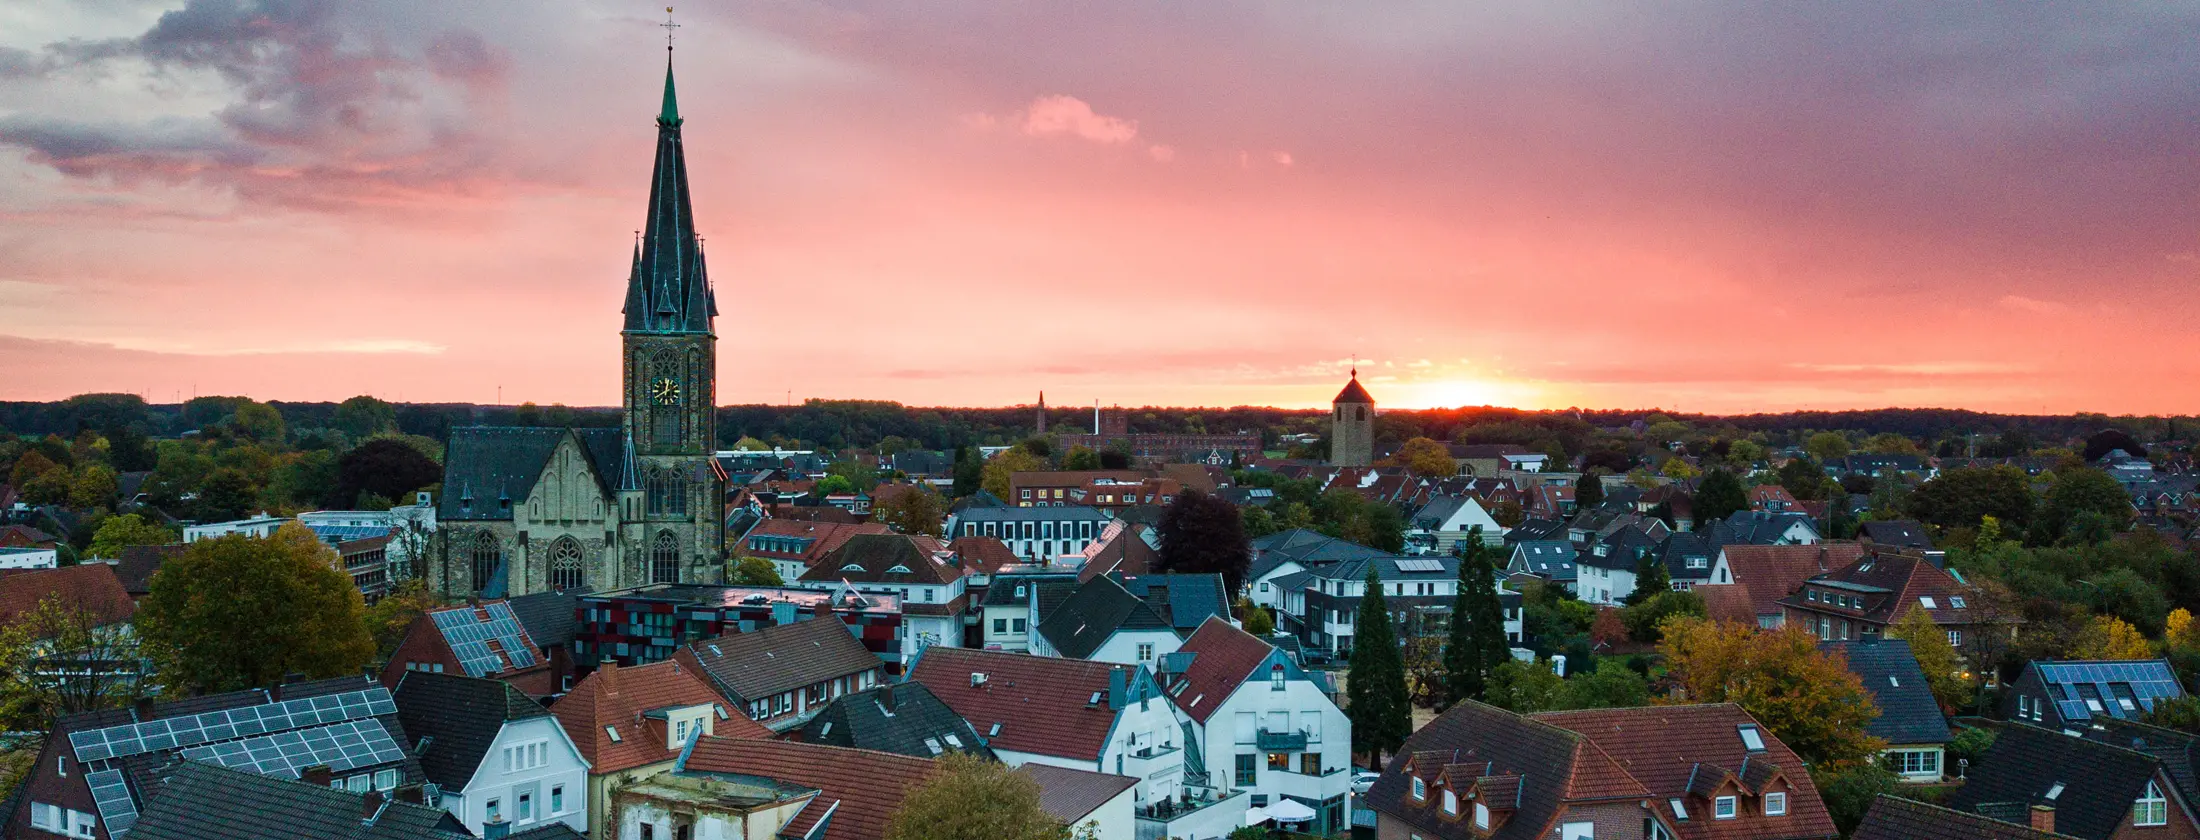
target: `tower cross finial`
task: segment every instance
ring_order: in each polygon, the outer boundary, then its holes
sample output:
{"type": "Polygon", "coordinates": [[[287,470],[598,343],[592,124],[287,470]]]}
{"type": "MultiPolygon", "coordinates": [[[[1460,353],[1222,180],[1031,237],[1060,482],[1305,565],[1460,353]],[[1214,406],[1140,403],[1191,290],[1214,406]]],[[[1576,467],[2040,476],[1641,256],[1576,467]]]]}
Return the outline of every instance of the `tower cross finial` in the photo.
{"type": "Polygon", "coordinates": [[[659,25],[667,30],[667,44],[668,52],[672,51],[673,47],[674,30],[681,26],[674,22],[672,18],[673,7],[667,5],[666,10],[668,17],[666,22],[659,25]]]}

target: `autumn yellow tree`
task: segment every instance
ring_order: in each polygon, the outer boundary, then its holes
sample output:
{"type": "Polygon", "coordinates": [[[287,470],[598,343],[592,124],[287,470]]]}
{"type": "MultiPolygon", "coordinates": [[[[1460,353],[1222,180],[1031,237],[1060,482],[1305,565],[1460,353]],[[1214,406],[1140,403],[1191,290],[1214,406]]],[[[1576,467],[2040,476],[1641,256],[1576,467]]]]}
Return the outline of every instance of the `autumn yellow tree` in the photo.
{"type": "Polygon", "coordinates": [[[1406,468],[1417,476],[1425,478],[1441,478],[1458,474],[1457,462],[1452,459],[1448,448],[1444,444],[1425,437],[1415,437],[1404,442],[1392,460],[1395,464],[1406,468]]]}
{"type": "Polygon", "coordinates": [[[2200,647],[2200,626],[2195,626],[2192,613],[2187,609],[2180,607],[2171,611],[2167,617],[2164,638],[2165,647],[2173,649],[2186,649],[2200,647]]]}
{"type": "Polygon", "coordinates": [[[1952,713],[1974,695],[1974,687],[1966,677],[1961,656],[1949,642],[1946,631],[1932,621],[1927,611],[1921,608],[1909,610],[1903,618],[1887,629],[1888,637],[1906,641],[1926,679],[1930,690],[1944,713],[1952,713]]]}
{"type": "Polygon", "coordinates": [[[928,485],[916,484],[881,488],[876,492],[872,512],[872,520],[892,526],[899,533],[939,536],[947,513],[947,502],[928,485]]]}
{"type": "Polygon", "coordinates": [[[1882,740],[1866,735],[1865,728],[1880,712],[1859,678],[1834,656],[1819,650],[1816,639],[1797,625],[1769,631],[1738,623],[1709,621],[1690,615],[1666,620],[1659,649],[1683,695],[1682,703],[1735,703],[1767,727],[1805,761],[1815,765],[1845,765],[1868,760],[1886,746],[1882,740]]]}
{"type": "Polygon", "coordinates": [[[2112,616],[2095,616],[2078,635],[2073,652],[2074,658],[2097,660],[2132,660],[2153,658],[2156,654],[2152,643],[2131,624],[2112,616]]]}
{"type": "Polygon", "coordinates": [[[981,485],[984,490],[1005,501],[1014,504],[1015,500],[1011,499],[1011,481],[1014,473],[1045,469],[1044,462],[1021,447],[1013,447],[998,453],[986,461],[981,474],[981,485]]]}

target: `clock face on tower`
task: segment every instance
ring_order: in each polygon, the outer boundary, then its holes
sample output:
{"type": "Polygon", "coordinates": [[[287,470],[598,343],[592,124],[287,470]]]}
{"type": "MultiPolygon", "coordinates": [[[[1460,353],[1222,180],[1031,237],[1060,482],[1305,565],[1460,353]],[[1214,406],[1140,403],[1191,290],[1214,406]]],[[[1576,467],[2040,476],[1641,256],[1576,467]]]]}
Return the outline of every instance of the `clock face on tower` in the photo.
{"type": "Polygon", "coordinates": [[[660,376],[652,381],[649,388],[649,394],[655,405],[674,405],[680,400],[680,388],[677,382],[671,378],[660,376]]]}

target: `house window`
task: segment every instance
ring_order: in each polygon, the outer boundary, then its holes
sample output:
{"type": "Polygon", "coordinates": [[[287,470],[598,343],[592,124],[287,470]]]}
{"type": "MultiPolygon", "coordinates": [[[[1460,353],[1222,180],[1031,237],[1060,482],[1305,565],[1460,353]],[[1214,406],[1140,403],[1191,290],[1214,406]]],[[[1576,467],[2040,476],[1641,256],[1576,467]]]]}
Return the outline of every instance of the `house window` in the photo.
{"type": "Polygon", "coordinates": [[[1442,804],[1444,813],[1449,816],[1456,816],[1458,813],[1458,801],[1456,795],[1452,790],[1447,789],[1443,791],[1442,804]]]}
{"type": "Polygon", "coordinates": [[[1764,794],[1764,813],[1769,816],[1778,816],[1785,815],[1787,811],[1786,792],[1772,792],[1764,794]]]}
{"type": "Polygon", "coordinates": [[[1137,647],[1137,661],[1142,662],[1147,662],[1153,660],[1154,650],[1154,645],[1151,643],[1140,643],[1137,647]]]}
{"type": "Polygon", "coordinates": [[[362,793],[371,789],[372,779],[370,774],[358,774],[345,779],[345,786],[348,791],[362,793]]]}
{"type": "Polygon", "coordinates": [[[1413,798],[1417,801],[1425,801],[1427,797],[1426,782],[1417,776],[1411,779],[1411,790],[1413,798]]]}
{"type": "Polygon", "coordinates": [[[1951,646],[1960,647],[1963,643],[1963,638],[1961,630],[1947,630],[1947,635],[1948,641],[1951,646]]]}
{"type": "Polygon", "coordinates": [[[486,822],[498,822],[502,820],[501,804],[501,800],[492,798],[486,801],[484,813],[486,822]]]}
{"type": "Polygon", "coordinates": [[[1562,826],[1560,840],[1595,840],[1595,822],[1569,822],[1562,826]]]}
{"type": "Polygon", "coordinates": [[[1321,775],[1320,761],[1321,757],[1318,752],[1307,752],[1300,754],[1300,766],[1299,771],[1302,775],[1315,776],[1321,775]]]}
{"type": "Polygon", "coordinates": [[[1235,772],[1238,785],[1253,785],[1257,778],[1257,754],[1241,753],[1235,756],[1235,772]]]}
{"type": "Polygon", "coordinates": [[[1286,682],[1286,676],[1284,667],[1281,664],[1272,666],[1270,673],[1270,685],[1272,691],[1281,691],[1285,690],[1286,682]]]}
{"type": "Polygon", "coordinates": [[[375,772],[373,776],[373,788],[377,791],[387,792],[393,790],[398,786],[399,778],[399,772],[395,769],[383,769],[375,772]]]}
{"type": "Polygon", "coordinates": [[[1900,774],[1912,776],[1939,775],[1940,753],[1936,750],[1904,750],[1891,753],[1891,762],[1900,774]]]}
{"type": "Polygon", "coordinates": [[[1291,755],[1287,753],[1268,753],[1267,758],[1267,769],[1287,772],[1291,770],[1291,755]]]}
{"type": "Polygon", "coordinates": [[[534,819],[532,793],[524,792],[518,794],[516,800],[516,821],[524,823],[534,819]]]}
{"type": "Polygon", "coordinates": [[[556,785],[551,787],[549,797],[550,814],[555,815],[565,813],[564,792],[563,785],[556,785]]]}
{"type": "Polygon", "coordinates": [[[1714,818],[1719,820],[1732,819],[1736,816],[1737,808],[1737,798],[1733,796],[1721,796],[1714,799],[1714,818]]]}
{"type": "Polygon", "coordinates": [[[1027,618],[1016,618],[1012,620],[1013,633],[1022,634],[1027,631],[1027,618]]]}
{"type": "Polygon", "coordinates": [[[2135,826],[2159,826],[2167,824],[2166,797],[2156,781],[2150,781],[2141,797],[2135,802],[2133,810],[2133,822],[2135,826]]]}

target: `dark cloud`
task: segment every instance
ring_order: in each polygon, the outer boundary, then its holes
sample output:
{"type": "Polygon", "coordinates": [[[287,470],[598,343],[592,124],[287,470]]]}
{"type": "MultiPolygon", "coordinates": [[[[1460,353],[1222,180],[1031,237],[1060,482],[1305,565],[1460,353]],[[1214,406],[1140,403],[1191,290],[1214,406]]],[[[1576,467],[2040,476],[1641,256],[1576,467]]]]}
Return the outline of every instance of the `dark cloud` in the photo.
{"type": "Polygon", "coordinates": [[[425,44],[406,44],[400,33],[375,33],[342,18],[342,5],[324,0],[192,0],[134,38],[49,44],[43,56],[0,55],[0,74],[55,76],[59,70],[137,59],[161,73],[212,71],[228,86],[229,101],[196,125],[163,124],[93,125],[22,115],[0,126],[0,141],[27,147],[37,159],[73,176],[187,181],[229,188],[245,200],[329,209],[486,187],[496,173],[485,170],[498,146],[482,117],[499,106],[507,61],[471,31],[428,32],[425,44]]]}

